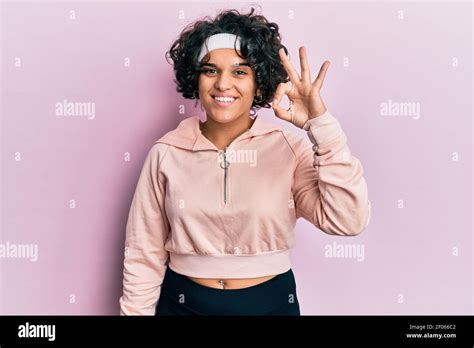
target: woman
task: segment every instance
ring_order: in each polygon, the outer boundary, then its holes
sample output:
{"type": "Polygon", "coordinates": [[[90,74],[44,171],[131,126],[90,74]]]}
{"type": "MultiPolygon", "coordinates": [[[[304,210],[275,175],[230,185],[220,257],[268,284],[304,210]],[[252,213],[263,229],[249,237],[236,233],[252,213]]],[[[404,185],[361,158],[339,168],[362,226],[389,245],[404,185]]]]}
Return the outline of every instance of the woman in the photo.
{"type": "Polygon", "coordinates": [[[195,116],[184,119],[178,126],[155,142],[145,160],[133,199],[127,224],[123,292],[120,302],[121,314],[170,315],[300,315],[295,282],[288,252],[294,244],[293,230],[297,218],[302,217],[327,234],[345,236],[357,235],[369,224],[370,204],[361,162],[351,154],[339,123],[327,110],[320,93],[329,63],[324,62],[316,79],[312,83],[305,48],[300,47],[301,78],[287,58],[287,50],[281,43],[277,24],[271,23],[252,9],[249,14],[241,14],[235,10],[223,11],[215,19],[198,21],[184,30],[168,52],[173,60],[178,92],[186,98],[199,98],[206,113],[206,122],[195,116]],[[255,108],[271,106],[277,117],[307,131],[309,139],[298,136],[264,120],[255,113],[255,108]],[[290,99],[290,107],[287,111],[278,105],[285,94],[290,99]]]}

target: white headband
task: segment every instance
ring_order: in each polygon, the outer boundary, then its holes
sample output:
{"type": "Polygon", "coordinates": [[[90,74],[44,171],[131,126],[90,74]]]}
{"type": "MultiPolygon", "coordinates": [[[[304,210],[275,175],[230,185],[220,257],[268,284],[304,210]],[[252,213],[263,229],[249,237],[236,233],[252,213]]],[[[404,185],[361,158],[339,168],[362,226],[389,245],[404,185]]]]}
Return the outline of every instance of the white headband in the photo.
{"type": "Polygon", "coordinates": [[[205,55],[209,52],[216,49],[223,48],[234,48],[234,43],[236,50],[240,50],[240,37],[233,34],[227,33],[218,33],[220,34],[215,34],[207,38],[203,44],[201,48],[200,54],[198,59],[199,63],[205,55]],[[206,46],[207,43],[207,48],[206,46]]]}

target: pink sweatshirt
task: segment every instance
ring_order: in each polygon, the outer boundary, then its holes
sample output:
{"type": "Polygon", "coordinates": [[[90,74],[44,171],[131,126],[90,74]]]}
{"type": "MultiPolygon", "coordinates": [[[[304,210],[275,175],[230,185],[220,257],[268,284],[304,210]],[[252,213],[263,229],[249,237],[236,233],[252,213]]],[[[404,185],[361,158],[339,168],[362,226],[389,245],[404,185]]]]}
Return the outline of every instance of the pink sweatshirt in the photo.
{"type": "Polygon", "coordinates": [[[323,115],[307,121],[303,127],[309,138],[296,135],[257,116],[251,128],[233,140],[225,150],[220,150],[200,132],[198,116],[186,118],[174,129],[157,140],[148,153],[138,181],[127,221],[123,281],[123,294],[120,299],[120,315],[154,315],[167,265],[175,271],[188,276],[206,278],[249,278],[279,274],[291,269],[289,251],[294,245],[294,227],[298,218],[303,218],[325,233],[332,235],[354,236],[362,232],[369,223],[371,210],[367,187],[361,162],[351,154],[345,134],[336,118],[327,111],[323,115]]]}

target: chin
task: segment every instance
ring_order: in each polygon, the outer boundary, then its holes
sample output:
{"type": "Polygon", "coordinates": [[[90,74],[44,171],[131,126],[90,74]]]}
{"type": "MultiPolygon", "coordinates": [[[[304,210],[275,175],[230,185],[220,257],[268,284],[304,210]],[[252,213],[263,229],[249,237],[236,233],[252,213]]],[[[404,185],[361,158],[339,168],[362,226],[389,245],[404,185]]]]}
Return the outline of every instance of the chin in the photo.
{"type": "Polygon", "coordinates": [[[228,123],[238,119],[240,116],[234,112],[219,112],[215,113],[207,112],[207,117],[212,119],[214,121],[220,123],[228,123]]]}

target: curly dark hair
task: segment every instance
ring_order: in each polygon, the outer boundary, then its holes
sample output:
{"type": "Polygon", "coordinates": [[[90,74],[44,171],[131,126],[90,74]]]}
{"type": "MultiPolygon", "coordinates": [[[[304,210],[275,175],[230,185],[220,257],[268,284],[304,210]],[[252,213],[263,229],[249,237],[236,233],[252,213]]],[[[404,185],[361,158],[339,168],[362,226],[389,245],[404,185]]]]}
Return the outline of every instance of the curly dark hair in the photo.
{"type": "Polygon", "coordinates": [[[278,50],[282,47],[287,55],[288,49],[281,44],[281,36],[279,32],[279,27],[276,23],[270,22],[262,15],[254,14],[254,8],[247,14],[242,14],[235,9],[222,11],[213,19],[208,16],[186,26],[181,33],[178,39],[172,43],[170,50],[166,52],[165,57],[169,64],[168,56],[171,57],[176,78],[174,81],[177,85],[176,90],[188,99],[199,99],[198,92],[198,81],[201,65],[209,61],[209,55],[205,56],[202,63],[198,62],[198,57],[202,45],[209,36],[220,33],[229,33],[240,36],[240,44],[242,56],[236,50],[238,56],[245,59],[254,72],[257,89],[261,91],[261,97],[258,101],[254,98],[251,109],[269,108],[279,83],[289,81],[288,75],[278,55],[278,50]]]}

